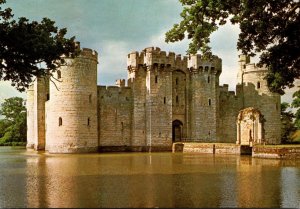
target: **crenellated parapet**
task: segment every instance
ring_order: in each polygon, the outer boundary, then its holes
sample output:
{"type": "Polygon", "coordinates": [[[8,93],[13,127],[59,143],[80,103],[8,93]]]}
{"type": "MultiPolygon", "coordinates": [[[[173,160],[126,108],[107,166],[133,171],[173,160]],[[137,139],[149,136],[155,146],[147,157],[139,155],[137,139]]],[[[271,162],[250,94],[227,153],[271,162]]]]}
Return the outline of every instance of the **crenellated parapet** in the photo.
{"type": "Polygon", "coordinates": [[[128,53],[127,62],[128,70],[134,70],[138,68],[140,66],[144,66],[150,68],[148,69],[153,69],[150,67],[155,67],[173,69],[181,69],[185,70],[187,67],[187,57],[181,57],[181,55],[177,55],[173,52],[169,52],[168,55],[166,51],[161,51],[161,49],[157,47],[147,47],[149,48],[145,48],[142,52],[133,52],[129,54],[128,53]]]}
{"type": "Polygon", "coordinates": [[[261,67],[258,67],[255,63],[248,63],[250,64],[245,64],[243,68],[243,71],[244,73],[257,72],[267,71],[268,70],[265,66],[261,67]]]}
{"type": "Polygon", "coordinates": [[[192,72],[200,72],[198,73],[205,72],[209,72],[213,74],[220,74],[222,71],[222,59],[215,55],[212,55],[208,58],[206,58],[199,54],[196,55],[190,55],[188,59],[187,60],[187,66],[191,73],[192,72]]]}
{"type": "Polygon", "coordinates": [[[98,53],[94,50],[87,48],[82,48],[80,52],[80,55],[79,56],[81,57],[90,59],[95,61],[98,62],[98,53]]]}

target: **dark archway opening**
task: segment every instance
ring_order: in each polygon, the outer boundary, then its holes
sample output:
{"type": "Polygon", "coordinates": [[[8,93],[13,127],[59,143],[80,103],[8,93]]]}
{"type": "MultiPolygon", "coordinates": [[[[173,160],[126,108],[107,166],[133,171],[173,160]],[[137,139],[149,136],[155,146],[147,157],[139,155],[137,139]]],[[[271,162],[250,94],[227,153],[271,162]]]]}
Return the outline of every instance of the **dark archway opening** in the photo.
{"type": "Polygon", "coordinates": [[[179,120],[174,120],[172,124],[172,138],[173,142],[177,142],[181,141],[182,137],[182,131],[183,123],[179,120]]]}

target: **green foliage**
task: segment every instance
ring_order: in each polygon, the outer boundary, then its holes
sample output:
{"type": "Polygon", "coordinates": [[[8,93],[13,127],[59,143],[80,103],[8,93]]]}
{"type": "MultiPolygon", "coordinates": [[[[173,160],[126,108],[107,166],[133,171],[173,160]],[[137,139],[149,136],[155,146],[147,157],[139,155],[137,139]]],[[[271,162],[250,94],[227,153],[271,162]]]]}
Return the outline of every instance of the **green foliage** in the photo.
{"type": "MultiPolygon", "coordinates": [[[[43,18],[41,22],[34,21],[30,22],[27,18],[23,17],[19,18],[18,21],[14,20],[11,8],[3,9],[0,7],[0,80],[10,80],[15,87],[20,91],[24,91],[29,85],[31,83],[34,76],[44,76],[53,73],[57,68],[65,63],[64,59],[62,55],[74,57],[79,53],[74,43],[75,37],[69,38],[64,38],[67,32],[66,28],[59,29],[55,26],[55,22],[47,18],[43,18]],[[41,67],[41,64],[45,65],[45,68],[41,67]]],[[[0,0],[0,6],[4,4],[6,0],[0,0]]]]}
{"type": "Polygon", "coordinates": [[[283,94],[286,86],[292,87],[295,78],[300,78],[300,11],[300,5],[299,1],[291,0],[273,1],[275,0],[179,0],[183,6],[183,10],[181,13],[182,20],[179,24],[175,24],[172,29],[166,33],[166,42],[174,42],[183,40],[186,37],[191,40],[187,53],[194,54],[200,49],[204,55],[210,52],[210,35],[229,20],[234,24],[239,24],[241,31],[237,44],[237,48],[245,54],[252,56],[261,51],[259,66],[265,65],[269,68],[269,72],[266,78],[271,91],[277,92],[283,94]]]}
{"type": "Polygon", "coordinates": [[[13,98],[5,99],[0,108],[0,114],[1,114],[6,117],[4,119],[0,120],[0,145],[4,145],[11,144],[12,146],[12,142],[26,142],[27,131],[26,116],[26,109],[24,105],[24,102],[23,98],[17,97],[11,97],[13,98]]]}
{"type": "Polygon", "coordinates": [[[300,129],[300,90],[298,91],[296,91],[293,95],[293,99],[294,97],[292,104],[290,105],[294,108],[297,108],[295,115],[295,122],[294,122],[296,127],[299,129],[300,129]]]}
{"type": "Polygon", "coordinates": [[[290,106],[288,103],[284,102],[282,103],[281,104],[281,143],[285,144],[286,143],[290,143],[292,140],[292,135],[296,130],[296,129],[293,122],[294,115],[291,111],[287,111],[287,110],[290,106]]]}

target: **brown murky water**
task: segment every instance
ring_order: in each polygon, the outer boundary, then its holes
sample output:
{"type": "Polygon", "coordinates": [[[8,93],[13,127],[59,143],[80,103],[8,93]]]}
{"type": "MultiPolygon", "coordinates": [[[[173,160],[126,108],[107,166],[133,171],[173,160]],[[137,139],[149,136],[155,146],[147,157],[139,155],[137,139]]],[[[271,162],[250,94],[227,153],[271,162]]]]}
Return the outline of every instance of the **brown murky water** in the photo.
{"type": "Polygon", "coordinates": [[[122,153],[110,154],[106,153],[92,154],[51,154],[29,151],[7,147],[0,147],[0,208],[21,207],[127,207],[191,207],[279,207],[300,208],[300,160],[288,160],[253,159],[248,156],[215,156],[207,154],[157,153],[122,153]]]}

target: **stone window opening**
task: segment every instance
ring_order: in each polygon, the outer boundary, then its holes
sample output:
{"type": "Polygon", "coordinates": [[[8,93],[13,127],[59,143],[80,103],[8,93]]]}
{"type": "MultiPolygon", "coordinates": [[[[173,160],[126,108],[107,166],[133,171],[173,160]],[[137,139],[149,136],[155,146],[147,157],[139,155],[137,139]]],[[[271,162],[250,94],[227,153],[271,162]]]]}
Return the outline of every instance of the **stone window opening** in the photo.
{"type": "Polygon", "coordinates": [[[205,66],[205,71],[208,71],[209,69],[209,67],[207,66],[205,66]]]}
{"type": "Polygon", "coordinates": [[[211,99],[208,99],[208,105],[211,106],[211,99]]]}
{"type": "Polygon", "coordinates": [[[179,102],[179,98],[180,97],[176,96],[176,101],[177,105],[179,102]]]}
{"type": "Polygon", "coordinates": [[[166,97],[164,97],[164,104],[166,104],[166,97]]]}
{"type": "Polygon", "coordinates": [[[158,83],[158,76],[156,74],[155,79],[155,83],[158,83]]]}
{"type": "Polygon", "coordinates": [[[60,79],[61,77],[61,71],[59,69],[57,72],[57,78],[60,79]]]}
{"type": "Polygon", "coordinates": [[[92,94],[90,94],[89,97],[89,103],[92,103],[92,94]]]}
{"type": "Polygon", "coordinates": [[[210,82],[210,76],[208,76],[207,81],[209,84],[210,82]]]}
{"type": "Polygon", "coordinates": [[[178,78],[176,78],[176,85],[178,85],[178,78]]]}
{"type": "Polygon", "coordinates": [[[243,65],[244,70],[246,67],[246,65],[243,65]]]}
{"type": "Polygon", "coordinates": [[[62,119],[63,118],[59,117],[59,126],[62,126],[62,119]]]}
{"type": "Polygon", "coordinates": [[[260,86],[260,82],[257,82],[257,89],[260,89],[261,85],[260,86]]]}
{"type": "Polygon", "coordinates": [[[87,125],[88,126],[90,126],[90,118],[88,116],[87,125]]]}

